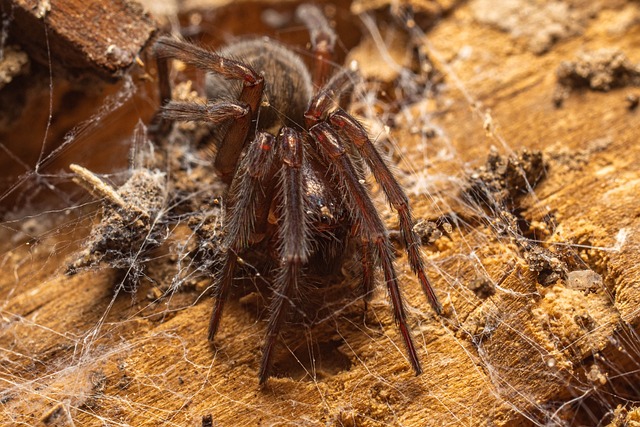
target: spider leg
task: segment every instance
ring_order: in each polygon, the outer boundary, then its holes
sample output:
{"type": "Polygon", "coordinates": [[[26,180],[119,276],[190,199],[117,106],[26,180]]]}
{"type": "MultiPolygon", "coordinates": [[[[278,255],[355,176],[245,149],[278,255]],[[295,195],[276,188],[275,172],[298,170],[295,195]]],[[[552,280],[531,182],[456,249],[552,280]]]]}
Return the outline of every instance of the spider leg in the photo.
{"type": "Polygon", "coordinates": [[[249,246],[249,241],[255,228],[255,221],[266,220],[266,211],[262,213],[260,208],[267,196],[262,189],[262,184],[270,180],[273,173],[273,147],[276,139],[270,134],[265,132],[259,132],[249,146],[246,154],[240,162],[238,170],[243,171],[232,183],[227,196],[227,208],[225,218],[225,228],[227,232],[222,243],[224,253],[223,266],[215,281],[214,290],[215,301],[209,325],[208,339],[212,342],[217,330],[227,296],[232,283],[239,253],[249,246]]]}
{"type": "Polygon", "coordinates": [[[278,138],[279,150],[279,156],[282,166],[280,170],[281,194],[283,201],[281,213],[279,232],[279,244],[280,270],[275,280],[273,297],[270,309],[270,315],[262,355],[262,360],[259,374],[260,384],[264,384],[270,373],[272,351],[292,293],[298,286],[298,282],[302,268],[308,262],[308,226],[305,211],[305,194],[303,172],[303,148],[302,139],[298,133],[292,129],[284,127],[278,138]]]}
{"type": "Polygon", "coordinates": [[[340,97],[352,89],[360,77],[354,69],[345,68],[336,73],[331,79],[314,97],[310,102],[308,108],[304,114],[306,127],[310,128],[321,121],[325,120],[327,115],[335,106],[339,105],[340,97]]]}
{"type": "Polygon", "coordinates": [[[351,162],[347,153],[337,134],[328,123],[321,122],[308,130],[321,149],[336,169],[346,194],[351,201],[354,211],[354,217],[365,241],[375,247],[384,275],[386,284],[391,298],[394,311],[394,317],[403,337],[411,364],[416,374],[420,374],[422,371],[408,325],[405,309],[399,287],[397,275],[393,266],[393,250],[386,229],[380,218],[366,189],[359,181],[359,177],[351,162]]]}
{"type": "Polygon", "coordinates": [[[248,130],[251,116],[251,110],[246,104],[239,102],[226,101],[212,102],[205,104],[170,101],[163,108],[161,112],[161,116],[166,119],[173,121],[202,121],[217,124],[229,119],[234,119],[238,126],[242,129],[248,130]]]}
{"type": "Polygon", "coordinates": [[[330,63],[333,58],[334,49],[336,38],[336,34],[330,26],[321,10],[317,6],[309,4],[303,4],[296,9],[296,16],[309,30],[313,55],[315,61],[313,69],[313,81],[316,87],[322,87],[326,81],[330,73],[330,63]]]}
{"type": "Polygon", "coordinates": [[[368,307],[368,303],[370,302],[373,295],[374,283],[374,279],[375,259],[374,254],[375,246],[366,240],[361,243],[361,249],[362,277],[362,289],[364,297],[364,310],[366,314],[368,307]]]}
{"type": "MultiPolygon", "coordinates": [[[[375,281],[374,272],[375,272],[376,262],[374,255],[375,250],[375,246],[373,245],[365,239],[361,239],[359,248],[360,250],[360,259],[362,271],[362,275],[361,288],[364,301],[364,311],[367,312],[368,302],[372,299],[375,281]]],[[[358,224],[352,226],[351,233],[351,237],[356,237],[360,234],[358,224]]]]}
{"type": "MultiPolygon", "coordinates": [[[[238,102],[247,103],[251,112],[251,119],[256,116],[263,92],[264,80],[262,76],[254,71],[251,67],[241,62],[226,58],[192,44],[169,37],[160,37],[155,45],[155,54],[157,58],[176,58],[189,65],[205,71],[218,74],[228,79],[242,80],[243,86],[238,102]]],[[[216,155],[215,166],[222,178],[227,183],[231,182],[232,176],[245,143],[247,132],[242,123],[234,121],[230,125],[216,155]]]]}
{"type": "Polygon", "coordinates": [[[170,80],[169,65],[168,58],[156,56],[156,64],[158,76],[158,82],[161,106],[165,106],[172,98],[172,92],[170,80]]]}
{"type": "Polygon", "coordinates": [[[328,117],[328,122],[345,136],[345,140],[352,142],[368,165],[377,181],[381,186],[390,203],[398,213],[401,232],[407,249],[409,261],[412,270],[418,277],[425,295],[436,313],[441,314],[442,307],[431,285],[425,272],[424,262],[420,250],[419,238],[413,230],[414,224],[408,199],[386,164],[368,137],[366,132],[360,124],[342,109],[338,109],[328,117]]]}
{"type": "MultiPolygon", "coordinates": [[[[171,92],[171,87],[169,73],[169,66],[168,59],[156,56],[156,65],[158,76],[158,83],[160,98],[160,105],[163,107],[170,102],[172,97],[171,92]]],[[[152,135],[166,135],[170,130],[172,121],[164,118],[160,114],[156,113],[150,123],[149,130],[152,135]]]]}
{"type": "Polygon", "coordinates": [[[155,55],[159,58],[175,58],[187,64],[208,72],[213,72],[222,76],[228,79],[243,80],[243,88],[239,100],[248,104],[255,113],[261,99],[264,80],[262,76],[257,73],[249,66],[241,62],[223,57],[193,44],[165,36],[158,38],[155,47],[155,55]]]}

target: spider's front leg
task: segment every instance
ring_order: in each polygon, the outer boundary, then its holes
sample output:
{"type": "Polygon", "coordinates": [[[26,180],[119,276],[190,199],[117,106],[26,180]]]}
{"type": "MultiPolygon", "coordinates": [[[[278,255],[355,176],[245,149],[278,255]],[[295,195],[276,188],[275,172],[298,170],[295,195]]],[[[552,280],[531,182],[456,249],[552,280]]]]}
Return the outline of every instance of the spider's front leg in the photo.
{"type": "Polygon", "coordinates": [[[401,231],[407,250],[412,271],[418,276],[422,289],[435,312],[441,315],[442,307],[426,275],[418,237],[413,229],[414,225],[408,198],[396,180],[360,123],[341,108],[333,109],[340,97],[346,90],[350,90],[359,78],[356,70],[344,69],[333,77],[329,83],[312,99],[304,116],[308,129],[320,123],[328,123],[333,130],[337,132],[343,141],[355,148],[365,161],[391,204],[398,213],[401,231]]]}
{"type": "MultiPolygon", "coordinates": [[[[220,75],[228,79],[241,80],[244,85],[238,100],[240,104],[247,105],[250,111],[248,122],[256,117],[264,88],[264,78],[249,66],[241,62],[226,58],[192,44],[169,37],[160,37],[156,43],[154,49],[158,63],[162,103],[165,110],[169,105],[171,96],[168,83],[168,70],[167,59],[174,58],[180,60],[186,64],[202,70],[220,75]]],[[[218,150],[215,160],[215,167],[225,182],[230,183],[241,153],[245,146],[248,133],[248,124],[246,120],[236,120],[231,122],[226,134],[218,150]]],[[[161,126],[167,126],[165,121],[161,126]]]]}
{"type": "Polygon", "coordinates": [[[229,183],[233,177],[232,173],[235,169],[235,165],[239,157],[251,124],[252,112],[250,107],[246,103],[227,101],[210,102],[206,104],[171,101],[162,108],[160,116],[164,121],[197,121],[216,124],[230,120],[231,124],[227,133],[216,154],[214,163],[223,180],[229,183]],[[234,165],[232,169],[230,164],[234,165]]]}
{"type": "Polygon", "coordinates": [[[304,114],[306,128],[309,129],[314,125],[324,120],[339,102],[342,96],[352,90],[359,77],[357,73],[351,69],[344,69],[334,75],[328,83],[324,86],[318,92],[311,100],[304,114]]]}
{"type": "Polygon", "coordinates": [[[416,374],[420,374],[422,370],[407,322],[407,318],[399,286],[397,275],[393,265],[394,256],[386,228],[379,216],[375,207],[366,189],[360,182],[359,176],[351,162],[345,148],[341,142],[337,133],[327,122],[320,122],[309,130],[314,140],[327,158],[334,166],[337,172],[341,186],[353,211],[353,215],[365,248],[374,247],[377,257],[381,265],[394,310],[394,317],[403,337],[411,364],[416,374]]]}
{"type": "Polygon", "coordinates": [[[170,101],[161,109],[161,116],[167,120],[176,121],[197,121],[215,124],[218,124],[230,119],[234,120],[240,129],[248,130],[251,117],[251,111],[249,106],[240,102],[222,101],[203,104],[187,102],[170,101]]]}
{"type": "Polygon", "coordinates": [[[222,243],[223,249],[223,267],[216,277],[214,287],[214,294],[215,302],[210,321],[208,336],[209,341],[213,341],[219,324],[225,302],[234,277],[238,254],[249,247],[251,237],[255,230],[267,222],[270,201],[268,188],[274,173],[273,167],[275,138],[267,132],[259,132],[249,146],[238,167],[239,173],[233,181],[226,198],[226,205],[225,224],[226,234],[222,243]]]}
{"type": "Polygon", "coordinates": [[[262,361],[259,374],[260,384],[264,384],[270,374],[272,350],[276,341],[281,324],[286,313],[286,305],[290,304],[293,291],[297,289],[300,276],[303,267],[308,261],[309,250],[308,245],[308,221],[305,211],[306,200],[305,195],[303,170],[304,154],[301,135],[292,129],[284,127],[278,139],[279,160],[281,164],[280,174],[281,190],[279,197],[283,202],[279,215],[278,230],[280,264],[279,271],[276,275],[268,325],[262,353],[262,361]]]}
{"type": "Polygon", "coordinates": [[[398,214],[402,234],[408,254],[409,262],[412,270],[418,277],[425,295],[436,313],[441,315],[442,307],[426,275],[418,237],[413,229],[414,225],[408,198],[369,138],[364,128],[356,120],[340,108],[328,116],[328,122],[343,135],[345,140],[353,144],[366,162],[387,198],[398,214]]]}

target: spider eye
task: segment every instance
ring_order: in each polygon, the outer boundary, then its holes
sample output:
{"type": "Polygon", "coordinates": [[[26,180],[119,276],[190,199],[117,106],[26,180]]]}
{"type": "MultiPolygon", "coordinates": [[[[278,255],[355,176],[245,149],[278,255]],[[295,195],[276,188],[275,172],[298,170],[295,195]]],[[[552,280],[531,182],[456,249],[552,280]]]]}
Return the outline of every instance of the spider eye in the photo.
{"type": "Polygon", "coordinates": [[[321,221],[324,222],[329,222],[333,220],[334,218],[332,214],[330,209],[327,206],[323,205],[320,209],[321,217],[321,221]]]}

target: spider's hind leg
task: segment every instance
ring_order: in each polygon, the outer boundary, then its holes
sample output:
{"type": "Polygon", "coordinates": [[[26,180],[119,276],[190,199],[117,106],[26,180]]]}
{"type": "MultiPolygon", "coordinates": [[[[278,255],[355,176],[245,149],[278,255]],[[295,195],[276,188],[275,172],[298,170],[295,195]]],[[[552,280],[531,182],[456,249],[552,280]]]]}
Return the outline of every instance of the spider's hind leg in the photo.
{"type": "Polygon", "coordinates": [[[312,48],[312,52],[314,56],[313,77],[313,81],[316,87],[323,87],[330,74],[330,66],[333,59],[336,36],[335,32],[330,26],[326,18],[322,12],[317,6],[309,4],[302,4],[296,11],[296,16],[309,30],[312,48]]]}
{"type": "MultiPolygon", "coordinates": [[[[160,107],[162,108],[170,102],[172,98],[172,90],[170,81],[169,62],[167,58],[156,56],[156,66],[158,78],[158,87],[160,98],[160,107]]],[[[171,129],[172,121],[161,116],[162,110],[160,110],[152,117],[149,127],[149,132],[154,140],[168,134],[171,129]]]]}

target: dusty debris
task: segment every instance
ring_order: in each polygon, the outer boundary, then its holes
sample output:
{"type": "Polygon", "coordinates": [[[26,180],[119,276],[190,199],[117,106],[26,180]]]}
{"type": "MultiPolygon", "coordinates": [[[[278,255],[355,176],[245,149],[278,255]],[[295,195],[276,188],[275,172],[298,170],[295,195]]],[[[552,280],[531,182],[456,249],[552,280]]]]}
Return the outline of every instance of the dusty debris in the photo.
{"type": "Polygon", "coordinates": [[[628,110],[632,111],[636,109],[640,102],[640,97],[638,94],[634,93],[629,93],[625,98],[627,105],[628,110]]]}
{"type": "Polygon", "coordinates": [[[529,236],[548,236],[549,232],[540,233],[540,229],[548,227],[542,222],[524,218],[520,215],[519,200],[524,196],[531,193],[539,181],[545,176],[547,167],[541,152],[524,150],[507,158],[500,156],[494,148],[489,155],[486,165],[480,168],[469,176],[469,185],[462,191],[462,198],[484,207],[492,226],[500,235],[508,237],[518,246],[530,270],[536,273],[540,284],[549,285],[566,278],[569,270],[562,257],[554,253],[529,236]]]}
{"type": "Polygon", "coordinates": [[[130,177],[123,185],[116,189],[86,169],[76,165],[70,166],[77,176],[78,183],[104,202],[103,214],[99,224],[95,226],[82,252],[69,266],[67,270],[68,274],[74,274],[83,268],[94,267],[101,263],[107,264],[111,267],[129,272],[130,287],[135,289],[138,281],[144,272],[144,260],[148,253],[160,245],[166,232],[163,222],[158,218],[165,203],[166,184],[164,173],[142,169],[135,170],[130,177]]]}
{"type": "Polygon", "coordinates": [[[581,170],[588,166],[593,157],[598,154],[606,151],[615,141],[611,138],[607,136],[584,142],[579,148],[571,150],[561,141],[555,144],[552,149],[547,150],[545,154],[551,163],[554,170],[564,172],[581,170]]]}
{"type": "Polygon", "coordinates": [[[468,288],[475,293],[477,297],[481,299],[485,299],[495,294],[496,290],[496,286],[489,279],[485,278],[476,278],[469,283],[468,288]]]}
{"type": "MultiPolygon", "coordinates": [[[[68,267],[67,274],[74,274],[83,269],[94,269],[101,264],[127,274],[126,290],[135,290],[151,264],[156,273],[151,275],[155,288],[149,292],[155,297],[168,290],[178,290],[178,281],[184,289],[193,288],[201,276],[211,276],[219,260],[222,208],[220,197],[221,186],[204,149],[200,153],[191,140],[206,131],[206,127],[186,123],[176,127],[169,137],[157,142],[158,146],[152,145],[144,125],[137,128],[129,177],[122,185],[115,187],[83,167],[71,164],[71,169],[76,175],[75,181],[103,203],[100,219],[94,227],[82,251],[68,267]],[[179,274],[171,269],[180,268],[181,261],[191,265],[200,273],[185,280],[173,281],[169,279],[179,274]],[[164,250],[168,262],[158,263],[154,256],[157,250],[164,250]]],[[[191,97],[192,92],[179,85],[176,92],[191,97]]]]}
{"type": "Polygon", "coordinates": [[[615,49],[602,49],[594,51],[581,52],[575,61],[562,61],[556,71],[558,83],[553,95],[554,104],[560,106],[573,90],[585,89],[606,92],[615,88],[640,85],[640,64],[633,64],[622,51],[615,49]]]}
{"type": "Polygon", "coordinates": [[[568,267],[565,261],[561,256],[542,246],[527,239],[516,236],[514,240],[522,250],[523,256],[527,264],[530,271],[537,273],[537,279],[540,284],[544,286],[552,285],[559,280],[566,280],[568,273],[568,267]]]}
{"type": "Polygon", "coordinates": [[[516,199],[529,193],[545,175],[546,165],[541,152],[525,150],[508,157],[501,156],[493,147],[485,165],[479,168],[468,177],[469,185],[464,191],[463,198],[472,199],[493,207],[498,206],[503,206],[510,211],[514,209],[514,203],[516,199]]]}

